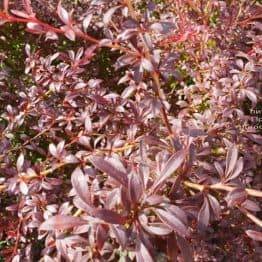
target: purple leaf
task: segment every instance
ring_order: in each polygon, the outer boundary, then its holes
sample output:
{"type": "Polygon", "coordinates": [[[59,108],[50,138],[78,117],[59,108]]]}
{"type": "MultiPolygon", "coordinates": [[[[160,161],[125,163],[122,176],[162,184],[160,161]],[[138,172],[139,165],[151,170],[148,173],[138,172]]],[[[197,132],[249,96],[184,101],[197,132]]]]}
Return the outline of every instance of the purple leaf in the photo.
{"type": "Polygon", "coordinates": [[[131,202],[136,203],[138,202],[141,197],[143,193],[142,182],[138,174],[131,174],[129,178],[128,185],[129,199],[130,197],[131,202]]]}
{"type": "Polygon", "coordinates": [[[186,150],[180,150],[170,157],[166,164],[165,165],[159,176],[156,180],[152,187],[154,189],[156,189],[158,187],[174,173],[181,165],[185,159],[186,157],[186,150]]]}
{"type": "Polygon", "coordinates": [[[156,213],[162,222],[164,223],[180,235],[184,237],[189,235],[188,229],[187,228],[180,219],[170,212],[168,212],[164,210],[160,209],[156,209],[156,213]]]}
{"type": "Polygon", "coordinates": [[[220,204],[219,204],[218,200],[214,197],[212,195],[208,194],[208,198],[210,205],[212,208],[214,215],[216,219],[219,219],[221,212],[220,204]]]}
{"type": "Polygon", "coordinates": [[[63,215],[57,215],[50,218],[44,222],[40,225],[39,230],[44,230],[48,231],[57,230],[63,230],[70,229],[70,228],[83,225],[87,223],[88,222],[80,218],[71,216],[63,215]]]}
{"type": "Polygon", "coordinates": [[[251,238],[256,241],[262,241],[262,232],[260,232],[252,230],[246,230],[246,234],[251,238]]]}
{"type": "Polygon", "coordinates": [[[33,22],[28,22],[27,24],[27,28],[37,34],[41,34],[45,32],[43,26],[40,25],[40,24],[33,22]]]}
{"type": "Polygon", "coordinates": [[[71,182],[76,192],[76,193],[81,200],[90,205],[91,201],[89,189],[87,183],[86,177],[84,175],[82,171],[78,166],[74,171],[71,176],[71,182]]]}
{"type": "Polygon", "coordinates": [[[18,171],[22,171],[21,170],[24,164],[24,155],[21,153],[18,158],[17,161],[16,166],[18,171]]]}
{"type": "Polygon", "coordinates": [[[27,184],[23,181],[21,181],[19,185],[20,190],[22,194],[27,195],[29,191],[27,184]]]}
{"type": "Polygon", "coordinates": [[[167,205],[169,206],[165,207],[166,210],[171,213],[175,216],[183,223],[186,225],[187,225],[188,221],[186,213],[180,208],[178,206],[172,205],[167,205]]]}
{"type": "Polygon", "coordinates": [[[145,70],[150,72],[154,71],[154,68],[151,62],[152,61],[150,61],[147,59],[143,58],[141,61],[141,67],[145,69],[145,70]]]}
{"type": "Polygon", "coordinates": [[[244,161],[243,163],[243,158],[242,158],[238,159],[238,160],[236,164],[236,166],[232,173],[226,180],[227,181],[232,180],[238,177],[239,176],[243,169],[244,161]]]}
{"type": "Polygon", "coordinates": [[[245,90],[245,93],[246,95],[252,103],[252,104],[254,107],[257,103],[257,97],[255,93],[249,90],[245,90]]]}
{"type": "Polygon", "coordinates": [[[98,218],[103,220],[108,223],[113,224],[125,224],[126,220],[126,219],[114,211],[106,209],[100,209],[96,210],[94,215],[98,218]]]}
{"type": "Polygon", "coordinates": [[[49,152],[50,152],[52,156],[57,157],[58,153],[57,152],[56,146],[53,144],[49,144],[49,152]]]}
{"type": "Polygon", "coordinates": [[[106,225],[101,224],[97,226],[96,233],[96,244],[99,250],[103,250],[102,249],[108,237],[108,226],[106,225]]]}
{"type": "Polygon", "coordinates": [[[219,164],[216,160],[214,163],[214,165],[221,179],[223,177],[224,173],[222,166],[220,164],[220,162],[219,164]]]}
{"type": "Polygon", "coordinates": [[[234,207],[232,206],[238,205],[242,203],[246,200],[247,196],[247,194],[245,190],[241,188],[237,188],[227,194],[226,198],[225,198],[227,202],[229,207],[234,207]]]}
{"type": "Polygon", "coordinates": [[[98,169],[101,171],[106,173],[117,181],[121,184],[126,187],[128,186],[128,181],[126,171],[124,167],[120,161],[115,158],[111,157],[112,158],[106,158],[98,156],[92,156],[90,157],[89,158],[90,162],[98,169]]]}
{"type": "Polygon", "coordinates": [[[150,224],[143,224],[143,227],[148,233],[161,236],[170,234],[172,231],[172,229],[169,229],[171,228],[162,223],[152,223],[150,224]]]}
{"type": "Polygon", "coordinates": [[[154,261],[149,251],[146,247],[141,241],[138,246],[140,246],[136,249],[138,249],[136,253],[136,256],[137,262],[152,262],[154,261]]]}
{"type": "Polygon", "coordinates": [[[114,225],[110,228],[112,228],[113,233],[122,247],[125,248],[126,245],[128,240],[128,237],[126,229],[122,226],[116,226],[114,225]]]}
{"type": "Polygon", "coordinates": [[[68,26],[64,26],[63,29],[65,35],[69,40],[74,41],[75,41],[76,37],[76,35],[74,31],[69,27],[68,26]]]}
{"type": "Polygon", "coordinates": [[[193,257],[193,253],[189,244],[186,240],[178,235],[175,237],[177,238],[177,242],[181,252],[184,262],[192,262],[194,261],[193,257]]]}
{"type": "Polygon", "coordinates": [[[89,14],[84,18],[83,23],[83,28],[86,33],[87,28],[88,28],[93,16],[93,14],[89,14]]]}
{"type": "Polygon", "coordinates": [[[206,229],[209,223],[210,215],[210,211],[208,201],[205,197],[204,200],[204,201],[202,205],[198,214],[198,220],[199,230],[202,231],[206,229]]]}
{"type": "Polygon", "coordinates": [[[226,169],[225,173],[227,177],[228,177],[235,167],[237,161],[238,155],[238,150],[236,146],[237,145],[233,145],[228,151],[226,159],[226,169]]]}
{"type": "Polygon", "coordinates": [[[104,14],[103,19],[104,24],[107,24],[105,25],[109,24],[110,20],[111,21],[113,15],[116,11],[116,10],[120,8],[120,6],[116,6],[111,8],[104,14]]]}
{"type": "Polygon", "coordinates": [[[25,18],[29,18],[30,16],[27,14],[21,11],[17,10],[10,10],[12,14],[13,14],[19,17],[25,18]]]}
{"type": "Polygon", "coordinates": [[[247,199],[241,204],[241,208],[242,207],[253,212],[257,212],[261,211],[261,209],[258,204],[251,200],[247,199]]]}
{"type": "Polygon", "coordinates": [[[62,7],[61,2],[62,1],[60,1],[57,8],[57,13],[59,17],[65,24],[69,24],[70,18],[69,13],[62,7]]]}

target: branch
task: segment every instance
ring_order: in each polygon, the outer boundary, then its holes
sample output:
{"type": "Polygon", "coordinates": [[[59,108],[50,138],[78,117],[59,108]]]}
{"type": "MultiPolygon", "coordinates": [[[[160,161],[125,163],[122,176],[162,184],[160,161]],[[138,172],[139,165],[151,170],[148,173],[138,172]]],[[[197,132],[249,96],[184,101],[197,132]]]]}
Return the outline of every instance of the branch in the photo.
{"type": "Polygon", "coordinates": [[[238,207],[239,210],[244,214],[252,221],[257,225],[260,227],[262,227],[262,220],[261,220],[255,216],[251,213],[249,212],[245,209],[238,207]]]}
{"type": "Polygon", "coordinates": [[[135,11],[133,7],[132,0],[125,0],[125,4],[127,5],[131,18],[134,18],[132,19],[136,20],[136,15],[135,11]]]}
{"type": "MultiPolygon", "coordinates": [[[[220,183],[215,184],[211,185],[202,185],[190,182],[191,181],[185,181],[184,184],[188,187],[199,191],[203,191],[205,189],[218,190],[230,192],[237,188],[238,187],[235,187],[224,185],[220,183]]],[[[251,189],[245,188],[246,193],[251,196],[258,197],[262,198],[262,191],[251,189]]]]}

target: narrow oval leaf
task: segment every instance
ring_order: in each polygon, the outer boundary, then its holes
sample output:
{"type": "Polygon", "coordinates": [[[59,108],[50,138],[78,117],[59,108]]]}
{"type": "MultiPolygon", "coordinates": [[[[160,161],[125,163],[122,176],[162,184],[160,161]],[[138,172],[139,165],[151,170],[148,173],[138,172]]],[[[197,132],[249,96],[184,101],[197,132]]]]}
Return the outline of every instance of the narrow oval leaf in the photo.
{"type": "Polygon", "coordinates": [[[161,236],[170,234],[172,231],[172,229],[169,229],[171,228],[162,223],[152,223],[150,224],[143,224],[143,228],[149,233],[161,236]]]}
{"type": "Polygon", "coordinates": [[[225,198],[227,202],[229,207],[234,207],[232,206],[238,205],[242,203],[246,200],[247,196],[247,192],[243,189],[241,188],[237,188],[230,192],[229,192],[225,198]]]}
{"type": "Polygon", "coordinates": [[[109,24],[110,20],[111,21],[113,15],[120,6],[115,6],[117,7],[113,7],[111,8],[104,14],[103,19],[104,24],[107,24],[105,25],[109,24]]]}
{"type": "Polygon", "coordinates": [[[44,222],[40,225],[39,230],[44,230],[48,231],[57,230],[64,230],[69,229],[76,226],[80,226],[85,224],[88,222],[82,219],[77,217],[76,217],[64,215],[57,215],[50,218],[44,222]]]}
{"type": "Polygon", "coordinates": [[[184,262],[192,262],[194,261],[193,256],[193,252],[188,242],[183,238],[179,236],[175,237],[177,238],[177,243],[180,249],[182,256],[184,260],[184,262]]]}
{"type": "Polygon", "coordinates": [[[90,199],[89,187],[88,189],[87,181],[82,171],[79,167],[77,167],[72,174],[71,178],[71,182],[76,192],[76,193],[81,200],[88,204],[90,204],[91,200],[90,199]]]}
{"type": "Polygon", "coordinates": [[[173,174],[181,165],[185,159],[186,157],[186,150],[181,150],[177,152],[170,157],[165,166],[158,177],[153,185],[153,189],[155,189],[159,186],[173,174]]]}
{"type": "Polygon", "coordinates": [[[152,262],[154,261],[149,251],[146,247],[142,242],[140,242],[138,250],[136,253],[136,256],[137,262],[152,262]]]}
{"type": "Polygon", "coordinates": [[[189,233],[187,227],[183,224],[181,220],[178,219],[175,215],[171,213],[161,209],[157,209],[156,212],[161,221],[171,228],[180,235],[184,237],[189,235],[189,233]]]}
{"type": "Polygon", "coordinates": [[[22,168],[24,163],[24,155],[21,153],[18,158],[17,160],[16,167],[17,165],[17,169],[19,172],[22,168]]]}
{"type": "Polygon", "coordinates": [[[88,28],[92,19],[93,15],[94,14],[89,14],[84,18],[83,23],[83,28],[85,32],[86,32],[86,31],[88,28]]]}
{"type": "Polygon", "coordinates": [[[152,62],[147,59],[143,58],[141,61],[141,65],[145,70],[150,72],[154,71],[154,68],[152,62]]]}
{"type": "Polygon", "coordinates": [[[256,241],[262,241],[262,232],[260,232],[252,230],[246,230],[246,234],[251,238],[256,241]]]}
{"type": "Polygon", "coordinates": [[[114,211],[106,209],[97,209],[95,213],[95,217],[96,217],[103,220],[108,223],[113,224],[125,224],[126,220],[126,219],[114,211]]]}
{"type": "Polygon", "coordinates": [[[208,198],[210,205],[212,208],[214,215],[216,219],[219,219],[221,212],[221,208],[219,203],[217,199],[211,195],[209,194],[208,193],[208,198]]]}
{"type": "Polygon", "coordinates": [[[126,187],[128,186],[128,182],[127,175],[125,171],[125,169],[120,161],[114,158],[106,158],[98,156],[92,156],[90,157],[89,158],[90,162],[98,169],[101,171],[106,173],[124,186],[126,187]]]}
{"type": "Polygon", "coordinates": [[[62,7],[61,2],[62,1],[60,1],[57,8],[57,13],[59,17],[65,24],[69,24],[70,18],[69,13],[62,7]]]}
{"type": "Polygon", "coordinates": [[[143,191],[142,184],[142,182],[138,174],[132,174],[129,179],[128,184],[128,188],[129,196],[130,200],[134,203],[137,203],[142,195],[143,191]]]}
{"type": "Polygon", "coordinates": [[[242,158],[238,159],[238,160],[236,164],[236,166],[232,173],[227,180],[228,182],[228,180],[232,180],[238,177],[242,171],[243,169],[244,163],[243,158],[242,158]]]}
{"type": "Polygon", "coordinates": [[[226,171],[225,173],[227,177],[228,177],[235,167],[237,160],[238,154],[238,150],[236,146],[237,145],[233,145],[229,150],[227,154],[226,161],[226,171]]]}
{"type": "Polygon", "coordinates": [[[208,202],[206,198],[204,198],[204,201],[198,214],[198,227],[200,231],[204,231],[207,227],[209,223],[210,217],[210,211],[208,202]]]}

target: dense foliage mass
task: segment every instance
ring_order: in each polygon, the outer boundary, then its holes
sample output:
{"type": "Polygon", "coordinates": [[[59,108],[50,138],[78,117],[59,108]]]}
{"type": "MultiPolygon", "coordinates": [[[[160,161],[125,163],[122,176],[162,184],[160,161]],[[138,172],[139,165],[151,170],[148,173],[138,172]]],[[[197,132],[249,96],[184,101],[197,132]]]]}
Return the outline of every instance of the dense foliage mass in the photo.
{"type": "Polygon", "coordinates": [[[261,64],[261,1],[243,0],[87,0],[83,1],[3,0],[0,15],[0,188],[1,195],[0,250],[3,261],[167,261],[261,261],[262,221],[259,218],[262,193],[261,166],[261,81],[262,77],[261,64]]]}

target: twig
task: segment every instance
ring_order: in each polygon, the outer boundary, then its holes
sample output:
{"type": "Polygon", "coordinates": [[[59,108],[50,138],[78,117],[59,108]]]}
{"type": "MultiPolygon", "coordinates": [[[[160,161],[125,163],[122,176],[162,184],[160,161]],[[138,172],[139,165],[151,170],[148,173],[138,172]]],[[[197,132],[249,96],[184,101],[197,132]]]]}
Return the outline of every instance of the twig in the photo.
{"type": "MultiPolygon", "coordinates": [[[[218,190],[230,192],[236,189],[238,187],[235,187],[224,185],[220,183],[215,184],[211,185],[202,185],[190,182],[191,181],[185,181],[184,184],[188,187],[199,191],[203,191],[205,189],[218,190]]],[[[258,197],[262,198],[262,191],[251,189],[245,188],[246,193],[251,196],[258,197]]]]}
{"type": "Polygon", "coordinates": [[[13,261],[11,260],[16,256],[18,248],[20,237],[20,231],[22,223],[22,218],[20,218],[19,223],[17,229],[16,239],[12,254],[9,261],[13,261]]]}
{"type": "Polygon", "coordinates": [[[244,214],[252,221],[257,225],[260,227],[262,227],[262,220],[261,220],[245,209],[244,209],[240,207],[237,208],[244,214]]]}
{"type": "Polygon", "coordinates": [[[125,3],[127,6],[131,17],[136,20],[136,15],[135,11],[133,7],[132,1],[130,0],[125,0],[125,3]]]}

